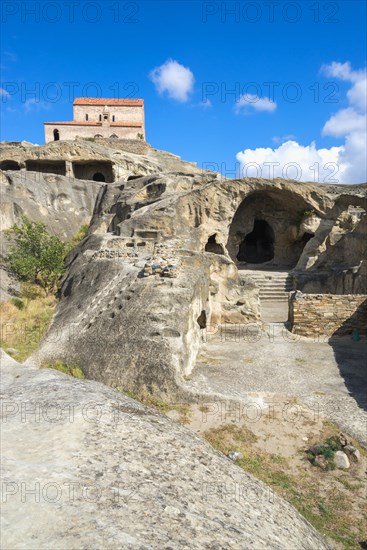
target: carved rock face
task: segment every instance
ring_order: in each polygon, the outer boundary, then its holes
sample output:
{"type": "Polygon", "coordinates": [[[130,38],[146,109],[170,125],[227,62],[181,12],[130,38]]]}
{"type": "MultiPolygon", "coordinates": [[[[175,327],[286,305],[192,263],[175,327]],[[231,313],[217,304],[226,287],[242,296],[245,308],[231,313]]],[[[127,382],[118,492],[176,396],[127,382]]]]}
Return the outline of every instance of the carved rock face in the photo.
{"type": "MultiPolygon", "coordinates": [[[[48,181],[49,175],[40,173],[41,186],[34,180],[36,172],[6,172],[14,183],[21,174],[25,183],[19,187],[31,218],[36,217],[42,207],[52,229],[51,218],[62,219],[62,228],[75,218],[75,211],[89,217],[95,200],[88,237],[68,257],[69,266],[61,287],[61,299],[51,328],[37,355],[38,360],[72,357],[84,368],[89,377],[133,390],[147,388],[156,393],[172,397],[181,393],[183,379],[194,367],[196,356],[205,340],[205,327],[196,320],[205,318],[208,326],[224,323],[261,323],[261,317],[258,286],[249,284],[246,270],[252,261],[260,268],[291,270],[297,267],[295,288],[334,292],[342,282],[347,292],[351,284],[363,292],[362,273],[365,266],[364,213],[352,222],[348,212],[351,205],[366,208],[363,186],[329,186],[291,181],[258,179],[228,180],[215,173],[203,171],[171,154],[153,149],[145,144],[144,155],[131,152],[133,145],[117,140],[111,145],[80,141],[53,143],[43,147],[24,145],[6,147],[2,157],[24,164],[30,160],[88,163],[107,163],[112,166],[114,181],[106,184],[54,175],[55,182],[48,181]],[[47,196],[46,200],[31,198],[41,191],[47,196]],[[354,269],[351,281],[342,271],[354,269]],[[341,266],[342,257],[347,258],[348,266],[341,266]],[[29,205],[39,203],[34,211],[29,205]]],[[[12,202],[18,205],[18,198],[13,190],[12,202]]]]}

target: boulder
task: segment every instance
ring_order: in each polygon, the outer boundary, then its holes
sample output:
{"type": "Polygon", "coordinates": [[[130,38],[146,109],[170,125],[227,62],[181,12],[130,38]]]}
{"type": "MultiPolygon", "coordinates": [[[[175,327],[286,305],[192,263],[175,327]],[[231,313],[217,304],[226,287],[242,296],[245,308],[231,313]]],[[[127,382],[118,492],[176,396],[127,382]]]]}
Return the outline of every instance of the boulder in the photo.
{"type": "Polygon", "coordinates": [[[350,467],[350,462],[348,458],[347,454],[342,451],[336,451],[334,459],[336,467],[339,469],[349,469],[350,467]]]}
{"type": "Polygon", "coordinates": [[[200,550],[204,548],[279,548],[291,550],[330,549],[322,536],[289,504],[274,494],[272,489],[238,467],[189,430],[114,390],[94,381],[78,380],[51,369],[38,369],[20,365],[3,353],[1,378],[3,396],[2,451],[3,460],[2,543],[4,548],[20,549],[79,548],[139,549],[188,548],[200,550]]]}

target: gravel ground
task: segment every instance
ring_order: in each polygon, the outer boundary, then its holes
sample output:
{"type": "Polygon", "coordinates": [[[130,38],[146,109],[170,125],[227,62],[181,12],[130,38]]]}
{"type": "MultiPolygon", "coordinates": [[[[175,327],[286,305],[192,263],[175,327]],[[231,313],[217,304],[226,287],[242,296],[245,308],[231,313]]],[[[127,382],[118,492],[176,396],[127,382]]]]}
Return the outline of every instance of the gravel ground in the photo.
{"type": "Polygon", "coordinates": [[[226,331],[222,330],[209,337],[207,343],[187,384],[187,390],[209,398],[237,400],[244,402],[255,402],[265,407],[268,401],[276,400],[279,395],[297,398],[323,416],[338,423],[342,429],[359,440],[363,446],[367,447],[367,352],[365,336],[359,342],[355,342],[349,337],[335,338],[327,343],[304,338],[296,338],[286,330],[283,324],[270,322],[263,331],[255,335],[237,330],[226,331]]]}

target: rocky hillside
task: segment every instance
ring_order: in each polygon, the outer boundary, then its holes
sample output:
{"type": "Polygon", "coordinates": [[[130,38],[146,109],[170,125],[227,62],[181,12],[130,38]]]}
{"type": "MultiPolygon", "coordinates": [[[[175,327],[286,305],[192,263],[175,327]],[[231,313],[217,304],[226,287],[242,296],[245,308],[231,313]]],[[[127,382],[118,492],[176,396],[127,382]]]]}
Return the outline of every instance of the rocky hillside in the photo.
{"type": "Polygon", "coordinates": [[[16,211],[25,210],[31,217],[45,219],[54,231],[60,222],[63,227],[74,228],[91,215],[88,236],[69,254],[67,271],[62,282],[59,305],[50,330],[31,362],[35,364],[57,359],[79,365],[89,378],[130,390],[145,390],[173,400],[182,394],[185,378],[190,376],[206,333],[221,324],[262,324],[259,289],[246,270],[240,269],[246,254],[265,254],[267,266],[292,273],[294,287],[309,292],[366,293],[366,186],[332,186],[284,180],[228,180],[213,172],[204,171],[172,154],[156,150],[144,143],[110,140],[52,142],[41,148],[25,144],[8,144],[3,147],[0,158],[8,201],[6,222],[16,219],[16,211]],[[263,220],[260,236],[256,236],[256,220],[263,220]],[[92,178],[105,179],[104,183],[96,183],[92,178]]]}
{"type": "Polygon", "coordinates": [[[90,548],[129,549],[236,549],[240,548],[292,550],[328,549],[326,542],[290,505],[274,494],[270,488],[243,471],[187,429],[113,390],[93,381],[81,381],[50,369],[37,369],[22,366],[3,354],[1,378],[5,409],[2,430],[3,481],[2,512],[3,517],[2,548],[38,550],[51,548],[85,549],[90,548]]]}

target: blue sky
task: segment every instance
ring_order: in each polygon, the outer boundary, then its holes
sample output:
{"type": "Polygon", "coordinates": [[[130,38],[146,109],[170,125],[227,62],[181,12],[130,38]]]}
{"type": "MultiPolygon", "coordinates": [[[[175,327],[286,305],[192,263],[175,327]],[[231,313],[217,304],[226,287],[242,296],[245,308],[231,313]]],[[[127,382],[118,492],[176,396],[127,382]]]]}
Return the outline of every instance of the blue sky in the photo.
{"type": "Polygon", "coordinates": [[[272,163],[273,175],[281,175],[290,163],[299,165],[302,175],[292,165],[288,176],[311,180],[318,166],[318,180],[329,182],[336,171],[336,181],[354,183],[366,180],[364,147],[366,40],[366,2],[360,1],[317,2],[312,1],[290,2],[277,1],[231,2],[170,1],[120,2],[115,0],[93,1],[58,1],[18,2],[2,0],[2,30],[1,139],[9,141],[25,140],[40,144],[44,143],[43,122],[72,119],[72,98],[81,96],[124,97],[141,97],[145,99],[147,141],[155,147],[168,150],[202,166],[210,165],[231,177],[235,171],[252,176],[252,164],[260,167],[261,175],[267,176],[263,163],[272,163]]]}

